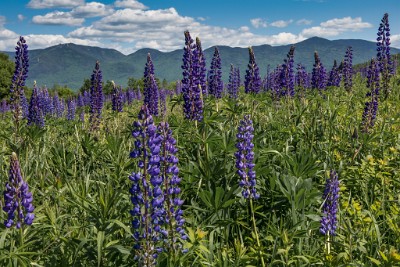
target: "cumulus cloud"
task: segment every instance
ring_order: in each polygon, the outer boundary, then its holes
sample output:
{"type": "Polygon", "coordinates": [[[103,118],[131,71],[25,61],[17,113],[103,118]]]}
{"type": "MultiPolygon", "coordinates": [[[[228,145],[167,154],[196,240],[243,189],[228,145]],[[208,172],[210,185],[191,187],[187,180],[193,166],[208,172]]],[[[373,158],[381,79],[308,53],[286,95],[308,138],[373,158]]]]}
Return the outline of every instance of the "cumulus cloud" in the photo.
{"type": "Polygon", "coordinates": [[[235,29],[206,25],[193,18],[179,15],[177,11],[173,8],[168,9],[150,10],[137,10],[127,9],[115,10],[114,13],[104,17],[88,26],[78,28],[69,33],[69,37],[82,39],[105,40],[129,44],[130,50],[125,50],[125,53],[134,51],[138,49],[147,47],[167,51],[182,48],[183,34],[184,30],[189,30],[193,37],[197,36],[201,38],[202,43],[205,48],[216,44],[242,47],[265,44],[278,45],[298,42],[302,40],[302,37],[294,34],[285,32],[274,35],[257,35],[250,32],[249,28],[245,26],[235,29]]]}
{"type": "Polygon", "coordinates": [[[124,8],[136,9],[140,10],[147,9],[148,7],[141,3],[135,0],[118,0],[114,3],[115,7],[124,8]]]}
{"type": "Polygon", "coordinates": [[[19,21],[23,21],[25,18],[26,17],[21,14],[18,14],[17,17],[19,21]]]}
{"type": "Polygon", "coordinates": [[[91,3],[86,3],[73,9],[71,12],[71,16],[75,18],[83,18],[96,17],[100,17],[108,15],[112,13],[113,11],[111,7],[107,6],[104,4],[96,2],[89,2],[91,3]]]}
{"type": "Polygon", "coordinates": [[[85,0],[31,0],[27,5],[27,7],[35,9],[52,8],[57,8],[61,7],[66,8],[70,8],[78,6],[84,5],[85,0]]]}
{"type": "Polygon", "coordinates": [[[309,25],[313,22],[311,21],[313,20],[301,19],[297,21],[296,24],[299,25],[309,25]]]}
{"type": "Polygon", "coordinates": [[[288,21],[282,20],[277,20],[279,21],[275,21],[271,23],[270,22],[270,26],[281,28],[286,27],[294,21],[292,20],[286,20],[288,21]]]}
{"type": "Polygon", "coordinates": [[[84,21],[84,18],[74,18],[70,12],[67,12],[55,11],[46,14],[42,16],[43,15],[38,15],[33,17],[32,22],[36,24],[55,25],[77,26],[81,25],[84,21]]]}
{"type": "Polygon", "coordinates": [[[261,18],[255,18],[250,20],[251,23],[254,28],[266,28],[267,26],[267,22],[261,18]]]}
{"type": "Polygon", "coordinates": [[[390,38],[391,40],[391,44],[393,47],[400,48],[400,34],[394,34],[396,35],[391,35],[390,38]]]}
{"type": "Polygon", "coordinates": [[[356,31],[360,31],[366,28],[371,28],[372,24],[365,22],[363,22],[361,17],[352,18],[350,17],[345,17],[343,18],[336,18],[323,22],[318,26],[313,27],[305,29],[301,32],[301,35],[307,38],[312,36],[329,37],[336,36],[343,32],[350,31],[354,32],[356,31]]]}

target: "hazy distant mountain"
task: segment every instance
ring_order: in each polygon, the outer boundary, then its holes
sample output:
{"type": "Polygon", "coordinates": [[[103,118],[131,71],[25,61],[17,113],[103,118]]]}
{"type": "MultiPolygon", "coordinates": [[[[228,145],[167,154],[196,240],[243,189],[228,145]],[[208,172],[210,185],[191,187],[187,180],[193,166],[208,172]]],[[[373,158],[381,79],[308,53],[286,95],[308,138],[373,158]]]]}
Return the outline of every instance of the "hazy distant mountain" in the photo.
{"type": "MultiPolygon", "coordinates": [[[[125,55],[115,50],[79,45],[71,44],[62,44],[48,48],[29,51],[30,60],[29,77],[27,83],[30,87],[35,79],[39,85],[46,85],[50,87],[54,84],[66,85],[71,88],[76,89],[80,88],[85,78],[90,78],[96,60],[100,60],[100,65],[103,72],[103,80],[113,80],[118,84],[125,86],[129,77],[141,78],[143,74],[147,53],[151,54],[155,68],[156,77],[170,81],[181,79],[182,75],[181,69],[183,49],[170,52],[162,52],[152,49],[141,49],[129,55],[125,55]]],[[[353,47],[353,64],[361,63],[367,61],[376,55],[376,42],[352,39],[331,41],[323,38],[314,37],[295,44],[295,64],[300,63],[306,66],[308,71],[311,71],[314,60],[314,50],[318,52],[325,67],[330,70],[334,60],[342,61],[348,45],[353,47]]],[[[280,46],[261,45],[253,47],[262,77],[266,72],[268,64],[273,69],[277,64],[281,64],[289,51],[290,45],[280,46]]],[[[248,48],[235,48],[224,46],[218,46],[222,62],[223,79],[227,80],[231,63],[240,67],[242,81],[248,62],[248,48]]],[[[205,49],[207,68],[209,68],[214,49],[213,47],[205,49]]],[[[391,48],[392,54],[400,53],[399,49],[391,48]]],[[[13,59],[15,52],[5,52],[13,59]]]]}

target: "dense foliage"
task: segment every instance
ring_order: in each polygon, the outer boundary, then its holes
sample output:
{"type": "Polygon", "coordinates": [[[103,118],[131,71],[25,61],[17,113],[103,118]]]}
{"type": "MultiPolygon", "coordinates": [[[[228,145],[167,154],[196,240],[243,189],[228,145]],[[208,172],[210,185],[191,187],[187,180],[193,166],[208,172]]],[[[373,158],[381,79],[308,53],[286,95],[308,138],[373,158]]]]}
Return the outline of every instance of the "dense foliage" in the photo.
{"type": "MultiPolygon", "coordinates": [[[[11,87],[13,109],[3,100],[0,106],[0,184],[5,186],[0,208],[0,266],[300,266],[398,266],[400,262],[398,247],[400,239],[400,74],[384,75],[379,60],[372,60],[365,74],[348,71],[348,82],[337,83],[339,73],[328,76],[316,51],[313,71],[309,74],[300,63],[294,72],[292,47],[286,59],[261,82],[254,51],[249,48],[249,62],[242,87],[238,68],[231,67],[229,88],[221,93],[221,99],[203,94],[203,58],[200,45],[186,31],[182,65],[183,79],[177,82],[175,91],[164,88],[149,96],[149,90],[158,87],[152,71],[152,61],[148,60],[143,81],[146,90],[142,93],[140,88],[128,88],[124,91],[112,82],[112,95],[104,94],[100,64],[97,60],[88,88],[76,97],[64,99],[35,84],[28,106],[23,89],[27,68],[16,68],[11,87]],[[384,98],[379,98],[382,78],[391,86],[384,98]],[[145,104],[150,99],[160,102],[153,114],[145,104]],[[276,96],[284,88],[287,93],[276,96]]],[[[27,67],[26,45],[21,36],[15,59],[27,67]]],[[[332,72],[342,69],[335,64],[332,72]]]]}

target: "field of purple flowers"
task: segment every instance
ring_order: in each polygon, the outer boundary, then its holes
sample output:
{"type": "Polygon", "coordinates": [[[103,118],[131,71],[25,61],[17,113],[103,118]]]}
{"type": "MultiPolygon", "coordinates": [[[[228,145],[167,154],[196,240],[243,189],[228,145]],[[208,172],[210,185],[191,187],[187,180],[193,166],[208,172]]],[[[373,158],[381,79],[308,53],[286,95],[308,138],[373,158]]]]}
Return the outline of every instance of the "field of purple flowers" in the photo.
{"type": "Polygon", "coordinates": [[[29,73],[29,46],[21,36],[16,46],[15,69],[9,97],[0,103],[0,185],[4,188],[0,206],[0,266],[319,266],[398,266],[400,262],[400,79],[395,58],[390,55],[390,31],[388,17],[385,13],[378,30],[377,55],[365,68],[353,68],[351,47],[344,51],[342,64],[334,62],[332,68],[323,65],[316,51],[314,68],[308,72],[301,64],[294,65],[295,47],[291,47],[281,64],[261,78],[256,56],[250,46],[248,69],[241,70],[231,64],[228,84],[222,81],[221,60],[217,47],[211,60],[205,58],[199,38],[194,39],[185,31],[181,78],[172,89],[160,87],[150,53],[144,67],[143,86],[138,88],[123,88],[113,83],[112,95],[103,94],[101,62],[95,62],[89,90],[65,99],[33,84],[32,95],[25,96],[25,81],[29,73]]]}

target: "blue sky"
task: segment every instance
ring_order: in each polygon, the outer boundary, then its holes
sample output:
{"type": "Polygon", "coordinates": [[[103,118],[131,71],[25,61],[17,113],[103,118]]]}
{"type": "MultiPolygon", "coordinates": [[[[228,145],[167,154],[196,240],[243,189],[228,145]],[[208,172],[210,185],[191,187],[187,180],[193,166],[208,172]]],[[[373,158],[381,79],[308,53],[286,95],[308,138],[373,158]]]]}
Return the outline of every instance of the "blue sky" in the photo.
{"type": "Polygon", "coordinates": [[[230,0],[108,0],[104,1],[76,0],[1,0],[0,5],[0,50],[12,51],[20,35],[25,36],[31,49],[40,48],[71,42],[79,44],[113,48],[127,54],[142,48],[153,48],[165,51],[169,51],[182,48],[184,39],[183,33],[187,28],[193,37],[198,36],[201,40],[204,48],[214,45],[227,45],[237,47],[266,44],[275,45],[292,44],[314,36],[330,39],[362,39],[374,41],[380,21],[384,13],[388,11],[391,28],[392,47],[400,47],[400,0],[230,0]]]}

